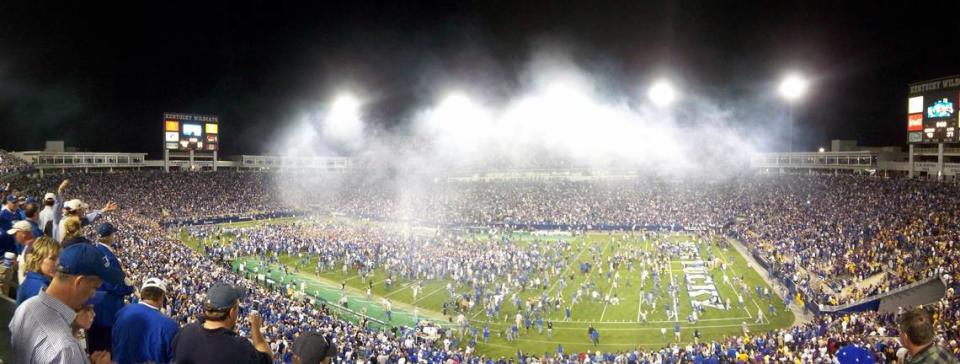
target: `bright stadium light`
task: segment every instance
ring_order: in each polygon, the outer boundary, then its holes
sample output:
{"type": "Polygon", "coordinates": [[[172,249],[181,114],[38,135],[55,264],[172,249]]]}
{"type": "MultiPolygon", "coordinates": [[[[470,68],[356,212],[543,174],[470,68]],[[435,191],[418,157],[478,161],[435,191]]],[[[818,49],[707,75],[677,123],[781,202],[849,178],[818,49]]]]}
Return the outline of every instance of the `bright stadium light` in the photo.
{"type": "Polygon", "coordinates": [[[787,118],[789,125],[789,151],[793,153],[794,133],[793,106],[798,100],[804,96],[807,91],[809,84],[805,78],[797,73],[788,73],[781,81],[778,88],[779,93],[788,103],[788,112],[787,118]]]}
{"type": "Polygon", "coordinates": [[[361,118],[361,104],[359,100],[351,94],[344,93],[336,97],[331,105],[326,117],[324,124],[324,134],[333,141],[350,148],[356,147],[362,142],[363,124],[361,118]]]}
{"type": "Polygon", "coordinates": [[[780,95],[787,100],[791,102],[800,98],[806,93],[808,86],[808,80],[797,74],[788,74],[781,82],[778,88],[780,95]]]}
{"type": "Polygon", "coordinates": [[[360,104],[359,100],[351,94],[340,94],[333,102],[331,110],[331,117],[340,118],[357,118],[359,114],[360,104]]]}
{"type": "Polygon", "coordinates": [[[656,106],[665,107],[673,103],[676,97],[676,91],[670,83],[664,80],[660,80],[653,84],[648,91],[648,97],[656,106]]]}
{"type": "Polygon", "coordinates": [[[823,153],[825,152],[825,148],[821,147],[819,149],[819,153],[823,153]]]}
{"type": "Polygon", "coordinates": [[[416,130],[424,136],[447,157],[456,158],[471,158],[481,155],[478,151],[488,140],[487,136],[491,133],[493,126],[493,118],[489,110],[466,94],[458,91],[447,92],[437,103],[417,116],[416,121],[416,130]]]}

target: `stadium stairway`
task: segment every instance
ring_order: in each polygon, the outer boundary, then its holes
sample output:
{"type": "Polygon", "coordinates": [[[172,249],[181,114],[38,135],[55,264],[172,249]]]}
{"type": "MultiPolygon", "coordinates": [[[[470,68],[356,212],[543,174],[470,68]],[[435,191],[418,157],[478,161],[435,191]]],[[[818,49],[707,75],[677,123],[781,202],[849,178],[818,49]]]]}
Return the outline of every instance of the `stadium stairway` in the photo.
{"type": "Polygon", "coordinates": [[[887,273],[886,271],[882,271],[879,273],[877,273],[862,280],[848,285],[841,290],[838,297],[844,299],[852,295],[855,290],[861,287],[868,287],[877,285],[886,279],[887,273]]]}
{"type": "Polygon", "coordinates": [[[820,305],[820,311],[826,313],[841,313],[871,311],[877,311],[881,313],[888,313],[895,312],[901,307],[923,306],[934,303],[946,296],[946,283],[939,277],[929,277],[929,278],[880,294],[868,297],[858,301],[843,305],[832,306],[820,305]]]}

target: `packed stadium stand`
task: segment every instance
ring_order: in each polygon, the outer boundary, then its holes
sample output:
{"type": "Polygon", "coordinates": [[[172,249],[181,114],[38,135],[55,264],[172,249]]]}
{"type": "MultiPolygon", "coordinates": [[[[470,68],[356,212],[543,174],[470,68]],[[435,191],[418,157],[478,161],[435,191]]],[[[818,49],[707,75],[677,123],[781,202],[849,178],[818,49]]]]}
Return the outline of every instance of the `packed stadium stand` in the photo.
{"type": "MultiPolygon", "coordinates": [[[[195,251],[180,241],[179,229],[205,234],[188,223],[210,217],[222,221],[265,214],[322,213],[410,223],[445,228],[475,227],[521,229],[586,230],[685,229],[714,232],[739,242],[789,291],[777,292],[809,313],[789,328],[704,342],[684,342],[661,348],[595,353],[586,344],[549,357],[560,362],[598,361],[627,363],[680,361],[703,362],[832,362],[847,344],[865,349],[876,361],[897,361],[898,315],[916,305],[931,311],[939,345],[956,356],[960,349],[960,299],[956,294],[960,257],[957,207],[960,203],[956,184],[861,175],[747,175],[720,181],[703,180],[667,181],[657,178],[476,181],[449,179],[421,181],[418,193],[398,188],[388,179],[369,178],[359,167],[308,178],[293,171],[233,169],[201,172],[165,172],[128,164],[151,164],[141,158],[104,161],[113,165],[86,173],[63,164],[97,164],[81,156],[68,162],[37,155],[38,168],[4,151],[1,170],[8,179],[2,241],[5,252],[22,253],[24,243],[6,232],[16,220],[30,218],[23,211],[67,206],[64,201],[78,199],[94,213],[78,233],[66,226],[68,238],[97,241],[102,223],[110,223],[119,234],[110,244],[127,277],[124,286],[141,287],[152,276],[164,279],[167,304],[162,311],[181,327],[195,322],[203,315],[204,295],[215,281],[230,281],[247,293],[240,307],[262,314],[265,337],[276,360],[282,361],[298,333],[320,329],[337,348],[337,362],[408,362],[416,360],[482,363],[540,359],[540,353],[521,354],[517,359],[490,358],[473,354],[472,343],[450,346],[423,337],[424,326],[385,331],[337,317],[328,306],[261,285],[222,263],[225,258],[276,251],[311,254],[332,265],[354,259],[381,265],[403,260],[398,275],[429,268],[430,257],[449,259],[457,265],[474,264],[484,253],[466,251],[456,244],[438,244],[426,252],[407,251],[404,240],[383,231],[358,232],[343,226],[326,226],[318,231],[267,229],[255,231],[230,249],[195,251]],[[321,189],[316,186],[352,186],[348,188],[321,189]],[[361,256],[352,254],[359,249],[372,253],[361,256]]],[[[250,337],[250,320],[240,319],[239,336],[250,337]]],[[[138,300],[127,292],[119,302],[138,300]]],[[[50,236],[52,226],[36,226],[50,236]]]]}

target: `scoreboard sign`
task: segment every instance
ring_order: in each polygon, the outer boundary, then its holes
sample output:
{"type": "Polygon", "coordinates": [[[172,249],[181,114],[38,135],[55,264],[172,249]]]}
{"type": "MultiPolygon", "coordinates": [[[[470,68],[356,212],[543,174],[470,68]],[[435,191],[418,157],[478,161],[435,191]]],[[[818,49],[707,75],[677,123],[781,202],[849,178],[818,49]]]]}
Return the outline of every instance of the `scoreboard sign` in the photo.
{"type": "Polygon", "coordinates": [[[909,85],[909,93],[907,105],[907,121],[908,143],[955,143],[960,142],[960,111],[960,76],[952,76],[935,80],[920,82],[909,85]]]}
{"type": "Polygon", "coordinates": [[[174,150],[187,151],[191,150],[198,151],[217,151],[219,144],[219,121],[218,116],[175,113],[164,113],[163,119],[165,139],[165,149],[170,150],[174,150]]]}

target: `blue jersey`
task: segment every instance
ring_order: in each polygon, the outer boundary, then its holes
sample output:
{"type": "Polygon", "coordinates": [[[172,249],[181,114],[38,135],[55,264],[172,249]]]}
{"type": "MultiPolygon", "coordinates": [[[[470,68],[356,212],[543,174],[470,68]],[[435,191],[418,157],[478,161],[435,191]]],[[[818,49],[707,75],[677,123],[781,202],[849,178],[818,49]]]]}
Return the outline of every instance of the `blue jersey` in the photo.
{"type": "MultiPolygon", "coordinates": [[[[94,306],[95,316],[93,323],[94,326],[107,327],[113,326],[113,322],[115,321],[117,312],[124,307],[124,297],[132,294],[134,290],[132,286],[127,286],[124,281],[117,284],[103,282],[97,291],[105,291],[106,294],[101,302],[94,306]]],[[[96,246],[108,259],[111,265],[121,267],[120,263],[112,251],[106,245],[97,243],[96,246]]]]}
{"type": "Polygon", "coordinates": [[[119,364],[151,362],[162,363],[169,363],[173,360],[172,342],[179,329],[177,323],[156,309],[141,303],[127,305],[117,313],[115,322],[112,331],[112,360],[119,364]]]}

